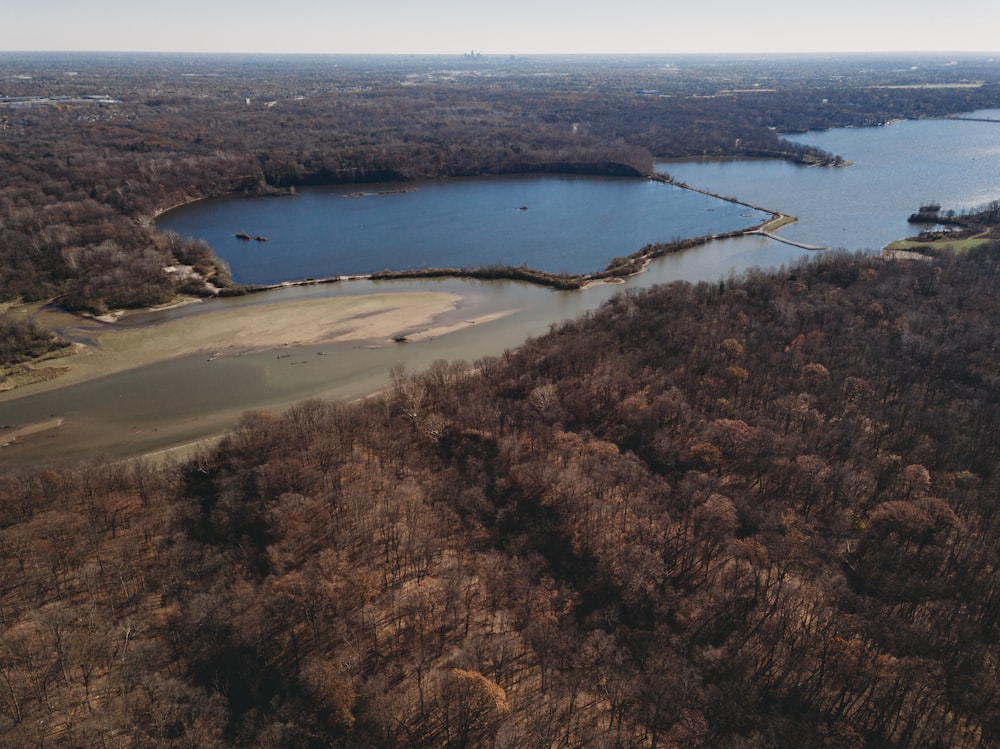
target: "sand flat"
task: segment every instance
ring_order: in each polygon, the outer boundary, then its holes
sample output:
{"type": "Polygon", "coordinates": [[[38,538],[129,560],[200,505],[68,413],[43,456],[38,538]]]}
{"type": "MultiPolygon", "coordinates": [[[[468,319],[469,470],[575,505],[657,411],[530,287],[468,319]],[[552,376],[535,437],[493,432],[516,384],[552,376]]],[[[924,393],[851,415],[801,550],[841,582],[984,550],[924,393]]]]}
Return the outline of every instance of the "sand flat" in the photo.
{"type": "Polygon", "coordinates": [[[431,328],[440,316],[457,308],[463,298],[460,294],[426,291],[361,294],[355,296],[269,302],[221,309],[212,308],[203,313],[143,326],[139,328],[109,325],[94,337],[93,345],[76,344],[72,353],[52,361],[38,364],[38,368],[53,366],[68,368],[67,372],[53,379],[0,394],[0,400],[57,388],[85,380],[190,354],[204,353],[207,358],[300,345],[351,341],[381,344],[431,328]]]}
{"type": "Polygon", "coordinates": [[[0,430],[0,447],[6,447],[12,444],[21,438],[55,429],[62,426],[64,420],[58,417],[54,417],[43,421],[22,425],[7,429],[7,428],[0,430]]]}

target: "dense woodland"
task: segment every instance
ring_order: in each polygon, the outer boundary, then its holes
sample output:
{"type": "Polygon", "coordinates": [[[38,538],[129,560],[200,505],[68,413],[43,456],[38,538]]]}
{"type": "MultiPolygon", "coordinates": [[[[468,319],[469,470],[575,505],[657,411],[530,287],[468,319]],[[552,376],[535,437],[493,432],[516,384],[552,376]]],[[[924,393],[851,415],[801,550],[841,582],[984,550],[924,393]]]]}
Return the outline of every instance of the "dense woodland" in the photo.
{"type": "MultiPolygon", "coordinates": [[[[625,294],[511,353],[471,364],[441,362],[422,373],[396,372],[392,389],[357,405],[308,401],[282,414],[250,413],[219,443],[178,464],[99,463],[0,473],[0,746],[324,747],[915,747],[990,747],[1000,744],[1000,476],[999,244],[955,255],[898,263],[834,253],[781,272],[625,294]]],[[[233,287],[208,247],[156,231],[155,212],[185,200],[237,191],[266,195],[299,184],[542,170],[649,171],[653,156],[754,155],[833,164],[837,157],[790,145],[777,132],[947,114],[1000,104],[997,66],[976,60],[659,58],[506,60],[3,55],[0,62],[0,301],[44,300],[89,313],[233,287]]],[[[56,343],[30,321],[0,317],[0,356],[9,363],[47,353],[56,343]]]]}
{"type": "Polygon", "coordinates": [[[440,363],[421,373],[397,372],[388,392],[354,405],[306,402],[281,415],[250,412],[220,443],[177,465],[155,468],[139,461],[8,473],[0,478],[0,739],[5,746],[320,747],[786,747],[798,749],[885,747],[992,747],[1000,744],[1000,347],[1000,244],[906,263],[833,253],[779,272],[630,293],[505,355],[473,363],[440,363]]]}
{"type": "MultiPolygon", "coordinates": [[[[555,171],[650,174],[654,157],[739,155],[782,158],[805,164],[837,163],[837,157],[783,140],[778,133],[848,125],[863,126],[1000,105],[1000,64],[985,59],[933,57],[727,58],[693,57],[576,58],[280,57],[39,54],[0,54],[0,289],[0,301],[53,299],[66,309],[97,313],[170,301],[178,293],[211,295],[232,285],[227,272],[205,245],[159,234],[151,221],[157,212],[191,199],[242,191],[266,195],[304,184],[416,179],[505,172],[555,171]]],[[[13,350],[20,337],[5,335],[0,351],[13,350]]]]}

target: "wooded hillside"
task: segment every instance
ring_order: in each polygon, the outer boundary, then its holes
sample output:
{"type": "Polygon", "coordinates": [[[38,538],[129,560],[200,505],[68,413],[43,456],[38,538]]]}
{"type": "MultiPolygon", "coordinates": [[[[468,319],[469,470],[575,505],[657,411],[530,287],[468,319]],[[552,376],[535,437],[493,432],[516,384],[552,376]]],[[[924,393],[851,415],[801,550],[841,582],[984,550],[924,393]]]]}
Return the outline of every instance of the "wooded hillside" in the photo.
{"type": "Polygon", "coordinates": [[[249,413],[219,445],[180,465],[158,470],[137,462],[0,476],[0,742],[7,746],[792,747],[991,747],[1000,742],[1000,514],[1000,348],[1000,246],[922,263],[833,254],[777,273],[628,294],[501,357],[466,365],[440,363],[413,377],[399,371],[389,392],[355,405],[306,402],[281,415],[249,413]]]}

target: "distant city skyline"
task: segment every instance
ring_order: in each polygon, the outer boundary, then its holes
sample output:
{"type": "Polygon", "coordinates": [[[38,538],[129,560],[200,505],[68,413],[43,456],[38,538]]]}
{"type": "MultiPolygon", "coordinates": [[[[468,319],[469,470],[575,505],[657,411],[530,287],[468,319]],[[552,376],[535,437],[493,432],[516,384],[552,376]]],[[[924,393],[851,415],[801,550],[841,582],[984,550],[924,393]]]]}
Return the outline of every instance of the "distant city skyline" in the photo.
{"type": "Polygon", "coordinates": [[[469,0],[353,2],[309,0],[177,0],[171,3],[137,3],[120,0],[35,0],[9,3],[3,12],[0,51],[98,51],[459,54],[473,50],[484,55],[606,53],[672,54],[677,53],[751,53],[905,51],[1000,52],[1000,5],[994,0],[956,0],[946,4],[917,0],[842,0],[810,4],[788,0],[761,0],[755,3],[720,0],[709,3],[632,0],[594,4],[532,0],[479,3],[469,0]]]}

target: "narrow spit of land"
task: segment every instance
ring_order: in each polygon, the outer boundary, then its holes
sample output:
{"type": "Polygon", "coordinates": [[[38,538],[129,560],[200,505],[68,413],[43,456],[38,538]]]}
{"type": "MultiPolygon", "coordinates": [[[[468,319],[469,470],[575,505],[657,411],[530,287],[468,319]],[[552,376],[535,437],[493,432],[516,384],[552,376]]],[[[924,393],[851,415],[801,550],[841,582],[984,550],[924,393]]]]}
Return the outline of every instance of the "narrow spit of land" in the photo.
{"type": "Polygon", "coordinates": [[[796,222],[798,218],[777,211],[716,193],[706,189],[698,188],[662,175],[657,175],[651,178],[679,187],[750,208],[757,211],[771,214],[772,218],[760,225],[731,233],[725,236],[740,236],[759,235],[785,244],[803,249],[817,251],[829,249],[823,246],[800,242],[776,235],[774,232],[788,224],[796,222]]]}
{"type": "Polygon", "coordinates": [[[265,288],[282,286],[340,282],[354,280],[378,280],[452,277],[497,280],[521,281],[566,291],[582,289],[598,283],[620,282],[627,277],[642,273],[651,261],[659,257],[694,248],[719,239],[729,239],[741,236],[758,235],[807,250],[824,250],[829,248],[784,238],[774,234],[776,230],[798,219],[781,212],[683,183],[663,174],[650,174],[647,178],[751,209],[763,213],[770,214],[771,218],[761,224],[720,234],[704,235],[666,242],[650,243],[630,255],[613,259],[603,270],[580,274],[553,273],[520,266],[487,266],[475,268],[425,268],[401,271],[381,271],[370,274],[361,274],[279,284],[265,288]]]}
{"type": "Polygon", "coordinates": [[[763,236],[776,241],[792,246],[807,250],[819,251],[828,249],[827,247],[800,242],[776,235],[771,231],[762,227],[763,228],[748,231],[744,234],[751,235],[756,235],[763,236]]]}

